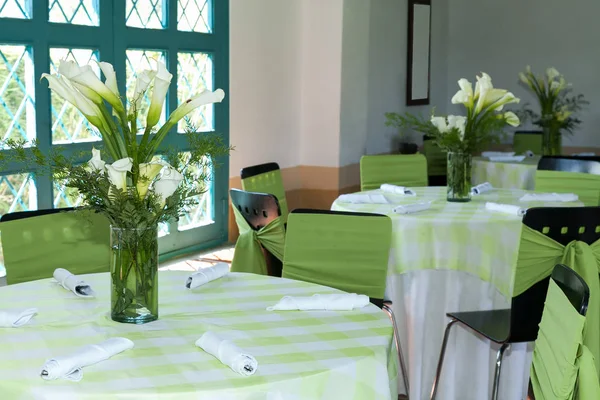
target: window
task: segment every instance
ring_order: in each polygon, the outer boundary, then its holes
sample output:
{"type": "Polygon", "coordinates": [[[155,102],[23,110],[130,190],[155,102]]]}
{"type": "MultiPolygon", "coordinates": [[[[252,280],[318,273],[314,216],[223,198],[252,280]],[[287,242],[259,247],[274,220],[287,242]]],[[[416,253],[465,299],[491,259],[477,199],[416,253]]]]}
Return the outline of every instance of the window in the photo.
{"type": "MultiPolygon", "coordinates": [[[[107,61],[115,66],[121,93],[132,93],[137,70],[150,67],[154,60],[162,60],[174,76],[161,121],[184,100],[203,90],[221,87],[228,93],[228,1],[211,0],[50,0],[46,2],[30,0],[0,0],[0,134],[3,140],[11,138],[35,139],[42,150],[48,150],[53,146],[61,146],[72,155],[89,152],[99,138],[93,133],[85,119],[76,109],[50,92],[45,81],[40,82],[41,73],[56,71],[60,60],[66,59],[93,66],[95,61],[107,61]]],[[[223,167],[202,172],[212,174],[213,180],[200,200],[200,204],[179,220],[160,227],[159,247],[163,256],[223,242],[227,236],[227,160],[209,160],[223,167]]],[[[24,174],[17,173],[18,166],[11,170],[0,171],[0,214],[16,211],[78,206],[80,201],[77,193],[63,192],[51,177],[31,171],[24,174]]],[[[199,132],[216,132],[228,139],[228,112],[226,100],[217,107],[209,104],[189,116],[199,132]]],[[[185,156],[187,141],[182,133],[184,126],[180,124],[165,140],[163,148],[175,148],[185,156]]],[[[143,99],[143,113],[149,105],[149,99],[143,99]]]]}

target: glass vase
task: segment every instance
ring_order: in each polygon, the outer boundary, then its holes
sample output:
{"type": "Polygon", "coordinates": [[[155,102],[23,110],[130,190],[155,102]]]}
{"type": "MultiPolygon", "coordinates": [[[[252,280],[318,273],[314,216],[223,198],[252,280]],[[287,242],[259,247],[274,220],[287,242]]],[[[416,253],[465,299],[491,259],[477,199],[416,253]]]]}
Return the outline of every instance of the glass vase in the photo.
{"type": "Polygon", "coordinates": [[[111,226],[111,318],[115,321],[125,323],[142,324],[158,319],[158,245],[157,226],[141,229],[127,229],[111,226]]]}
{"type": "Polygon", "coordinates": [[[548,127],[543,127],[542,134],[542,155],[547,156],[560,155],[562,151],[562,135],[559,129],[555,127],[550,126],[548,127]]]}
{"type": "Polygon", "coordinates": [[[471,200],[471,176],[472,156],[471,154],[452,152],[447,152],[447,201],[452,202],[467,202],[471,200]]]}

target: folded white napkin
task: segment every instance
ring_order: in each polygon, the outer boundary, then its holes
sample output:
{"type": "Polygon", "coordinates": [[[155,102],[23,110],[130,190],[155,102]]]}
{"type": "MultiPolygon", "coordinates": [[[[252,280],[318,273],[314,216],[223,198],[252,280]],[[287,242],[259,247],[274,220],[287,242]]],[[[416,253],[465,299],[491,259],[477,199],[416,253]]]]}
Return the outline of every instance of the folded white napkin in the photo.
{"type": "Polygon", "coordinates": [[[380,194],[370,193],[355,193],[349,194],[340,195],[338,199],[341,202],[351,203],[356,204],[388,204],[388,202],[384,195],[380,194]]]}
{"type": "Polygon", "coordinates": [[[489,160],[495,162],[521,162],[526,158],[525,154],[520,156],[492,156],[488,157],[489,160]]]}
{"type": "Polygon", "coordinates": [[[134,343],[130,340],[125,338],[117,337],[106,340],[98,344],[88,345],[69,355],[55,358],[48,360],[44,365],[41,372],[41,377],[46,380],[53,380],[61,378],[65,378],[76,382],[81,380],[83,376],[82,368],[92,365],[108,359],[113,356],[134,347],[134,343]]]}
{"type": "Polygon", "coordinates": [[[509,152],[491,151],[485,151],[481,153],[482,157],[486,157],[505,156],[514,156],[515,154],[515,152],[509,152]]]}
{"type": "Polygon", "coordinates": [[[65,269],[59,268],[55,270],[53,275],[55,280],[64,288],[71,291],[76,295],[80,297],[94,297],[95,293],[90,285],[81,280],[76,276],[71,273],[65,269]]]}
{"type": "Polygon", "coordinates": [[[187,289],[193,289],[197,287],[222,277],[229,272],[229,265],[226,263],[219,263],[215,265],[207,268],[200,269],[196,272],[187,278],[186,285],[187,289]]]}
{"type": "Polygon", "coordinates": [[[380,187],[381,190],[388,193],[411,196],[416,196],[416,193],[412,190],[406,187],[389,184],[382,184],[380,187]]]}
{"type": "Polygon", "coordinates": [[[431,202],[422,202],[420,203],[416,203],[396,206],[393,210],[394,213],[403,214],[407,214],[414,213],[430,209],[431,205],[431,202]]]}
{"type": "Polygon", "coordinates": [[[246,354],[232,342],[221,338],[213,332],[207,331],[195,342],[195,345],[217,358],[222,363],[230,367],[233,371],[245,376],[253,375],[256,371],[258,367],[258,362],[253,356],[246,354]]]}
{"type": "Polygon", "coordinates": [[[0,311],[0,328],[19,327],[29,322],[38,311],[35,307],[21,312],[17,311],[0,311]]]}
{"type": "Polygon", "coordinates": [[[479,184],[473,187],[472,186],[471,193],[474,195],[478,195],[487,192],[491,191],[494,189],[492,185],[488,182],[484,182],[486,183],[479,184]]]}
{"type": "Polygon", "coordinates": [[[528,149],[525,153],[526,157],[529,157],[530,158],[535,156],[535,153],[533,151],[529,150],[528,149]]]}
{"type": "Polygon", "coordinates": [[[347,311],[364,307],[369,304],[369,296],[352,293],[353,294],[316,294],[312,296],[285,296],[275,305],[266,309],[270,311],[298,310],[304,311],[313,310],[326,310],[347,311]]]}
{"type": "Polygon", "coordinates": [[[490,202],[486,202],[485,207],[487,210],[509,214],[518,216],[522,216],[526,213],[526,209],[518,206],[513,205],[496,203],[490,202]]]}
{"type": "Polygon", "coordinates": [[[535,201],[544,202],[574,202],[579,200],[578,195],[571,193],[531,193],[522,196],[519,200],[523,202],[535,201]]]}
{"type": "Polygon", "coordinates": [[[583,153],[578,153],[572,154],[575,156],[594,156],[597,154],[594,152],[581,152],[583,153]]]}

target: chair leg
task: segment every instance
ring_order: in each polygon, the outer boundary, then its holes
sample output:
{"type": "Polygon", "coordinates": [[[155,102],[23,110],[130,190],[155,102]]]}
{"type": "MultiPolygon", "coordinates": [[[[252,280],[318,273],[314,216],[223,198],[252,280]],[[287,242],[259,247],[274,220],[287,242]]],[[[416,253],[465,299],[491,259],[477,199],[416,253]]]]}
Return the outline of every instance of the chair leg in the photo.
{"type": "Polygon", "coordinates": [[[406,390],[407,398],[408,398],[410,394],[409,385],[408,375],[403,355],[401,348],[399,336],[396,322],[395,317],[393,311],[388,304],[384,304],[382,308],[388,315],[391,320],[393,325],[393,329],[394,339],[398,354],[400,365],[401,370],[403,378],[403,382],[406,390]]]}
{"type": "Polygon", "coordinates": [[[436,396],[443,364],[447,343],[451,327],[459,320],[454,319],[450,319],[452,320],[447,324],[444,335],[441,349],[437,367],[436,371],[436,375],[433,384],[430,399],[433,400],[436,396]]]}
{"type": "Polygon", "coordinates": [[[497,400],[498,396],[499,387],[499,383],[501,368],[503,357],[505,350],[510,347],[510,343],[503,343],[497,353],[497,358],[496,362],[494,378],[492,392],[492,400],[497,400]]]}

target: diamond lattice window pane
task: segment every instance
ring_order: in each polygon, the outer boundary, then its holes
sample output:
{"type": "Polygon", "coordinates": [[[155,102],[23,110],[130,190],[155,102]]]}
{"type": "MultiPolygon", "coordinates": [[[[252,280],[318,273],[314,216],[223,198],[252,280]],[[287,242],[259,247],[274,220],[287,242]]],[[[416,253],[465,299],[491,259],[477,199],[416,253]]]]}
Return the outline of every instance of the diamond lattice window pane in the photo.
{"type": "MultiPolygon", "coordinates": [[[[212,55],[205,53],[199,53],[183,52],[178,54],[178,69],[177,88],[178,104],[182,104],[189,99],[205,90],[214,90],[213,83],[213,64],[212,55]]],[[[210,131],[214,130],[214,105],[210,104],[200,107],[189,114],[188,115],[190,122],[200,131],[210,131]]],[[[178,124],[178,132],[185,132],[186,127],[186,123],[183,118],[178,124]]]]}
{"type": "Polygon", "coordinates": [[[35,75],[31,48],[27,46],[5,45],[0,44],[0,137],[3,141],[9,139],[30,141],[35,138],[36,127],[35,122],[35,108],[34,95],[35,75]]]}
{"type": "MultiPolygon", "coordinates": [[[[166,51],[144,50],[126,50],[126,75],[127,103],[129,108],[133,99],[137,75],[137,71],[156,69],[156,61],[160,61],[166,64],[166,51]]],[[[138,134],[142,134],[146,124],[146,116],[151,102],[152,88],[150,88],[140,102],[139,106],[137,124],[138,130],[138,134]]],[[[165,101],[159,122],[161,126],[166,120],[166,99],[165,101]]]]}
{"type": "Polygon", "coordinates": [[[83,197],[79,193],[77,189],[68,187],[70,188],[65,187],[58,182],[54,180],[54,201],[53,199],[54,208],[77,207],[81,205],[83,201],[83,197]]]}
{"type": "Polygon", "coordinates": [[[32,0],[0,0],[0,18],[9,18],[28,19],[32,18],[31,6],[32,0]]]}
{"type": "Polygon", "coordinates": [[[167,24],[167,19],[166,14],[167,8],[165,4],[165,0],[127,0],[126,7],[126,25],[131,27],[151,29],[165,29],[167,24]]]}
{"type": "MultiPolygon", "coordinates": [[[[101,139],[95,127],[91,125],[79,110],[52,91],[51,92],[51,105],[52,123],[51,130],[53,143],[57,144],[62,143],[70,143],[94,141],[101,139]]],[[[58,71],[58,67],[61,60],[75,61],[80,65],[85,65],[89,64],[97,75],[100,76],[100,71],[98,66],[94,61],[98,61],[98,51],[90,49],[58,48],[50,48],[50,71],[55,75],[58,71]]]]}
{"type": "Polygon", "coordinates": [[[214,223],[214,209],[213,176],[213,166],[208,158],[203,159],[199,164],[189,164],[189,159],[190,153],[181,153],[180,156],[182,161],[182,165],[187,165],[187,171],[194,175],[193,181],[199,184],[198,190],[204,193],[193,198],[197,201],[197,204],[189,208],[183,216],[178,220],[178,230],[182,231],[214,223]],[[208,178],[206,184],[204,184],[204,178],[208,178]]]}
{"type": "Polygon", "coordinates": [[[213,4],[212,0],[178,0],[177,11],[178,30],[183,31],[190,31],[204,33],[212,33],[212,10],[213,4]]]}
{"type": "Polygon", "coordinates": [[[49,0],[49,21],[57,23],[66,23],[79,25],[98,26],[99,24],[99,16],[98,9],[99,1],[95,0],[49,0]]]}

